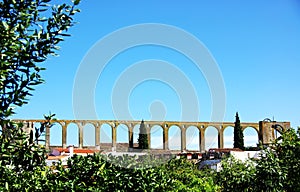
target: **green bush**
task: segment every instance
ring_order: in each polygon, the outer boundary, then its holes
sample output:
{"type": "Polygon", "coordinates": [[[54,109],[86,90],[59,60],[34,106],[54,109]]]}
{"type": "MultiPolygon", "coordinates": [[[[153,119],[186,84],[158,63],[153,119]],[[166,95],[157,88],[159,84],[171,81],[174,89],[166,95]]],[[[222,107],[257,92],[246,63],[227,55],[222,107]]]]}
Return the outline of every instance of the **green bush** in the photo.
{"type": "Polygon", "coordinates": [[[282,133],[281,137],[274,142],[269,149],[265,150],[263,154],[261,159],[257,163],[257,188],[266,191],[300,191],[300,184],[299,180],[300,176],[300,145],[299,132],[297,132],[293,129],[288,129],[282,133]]]}
{"type": "MultiPolygon", "coordinates": [[[[76,155],[69,159],[67,163],[69,168],[65,168],[60,164],[50,167],[48,167],[43,164],[39,164],[28,169],[23,168],[16,171],[15,167],[8,164],[0,167],[1,176],[0,181],[0,191],[52,191],[56,190],[75,191],[299,191],[298,175],[300,171],[299,160],[299,154],[300,142],[297,134],[295,130],[289,130],[282,134],[281,140],[274,143],[271,148],[265,149],[259,160],[242,162],[231,157],[222,161],[222,169],[219,173],[212,170],[198,170],[196,165],[185,159],[172,159],[162,164],[161,159],[155,159],[152,155],[142,157],[101,155],[99,154],[90,155],[85,157],[76,155]]],[[[26,155],[18,157],[25,158],[26,155]]]]}
{"type": "Polygon", "coordinates": [[[214,176],[215,172],[211,170],[202,171],[198,170],[197,166],[191,162],[185,159],[172,159],[171,161],[164,165],[165,168],[172,179],[174,179],[175,184],[171,186],[171,191],[218,191],[219,187],[214,181],[214,176]]]}
{"type": "Polygon", "coordinates": [[[259,159],[250,163],[249,162],[243,163],[232,158],[232,157],[222,162],[222,171],[216,175],[215,179],[222,189],[222,191],[300,191],[300,185],[299,181],[300,175],[300,146],[299,131],[297,132],[293,129],[289,129],[283,132],[280,138],[274,141],[274,143],[267,148],[263,150],[259,159]]]}
{"type": "Polygon", "coordinates": [[[93,191],[97,190],[102,191],[166,191],[172,182],[168,174],[160,167],[153,167],[153,164],[158,164],[158,162],[140,161],[136,161],[136,157],[126,156],[121,156],[117,157],[113,156],[107,156],[97,154],[91,155],[85,157],[76,155],[68,160],[69,169],[62,168],[60,164],[56,166],[57,173],[53,174],[48,177],[49,181],[58,180],[62,183],[72,181],[69,185],[69,190],[83,191],[87,189],[87,188],[93,191]]]}
{"type": "Polygon", "coordinates": [[[256,179],[255,178],[256,174],[255,169],[254,162],[250,161],[243,162],[234,158],[235,157],[231,156],[229,158],[222,160],[222,170],[216,174],[216,182],[222,187],[222,191],[253,191],[254,189],[256,179]]]}
{"type": "Polygon", "coordinates": [[[76,155],[68,160],[68,164],[69,168],[65,168],[60,164],[50,167],[45,166],[37,167],[31,171],[26,170],[17,174],[11,169],[4,167],[1,168],[3,173],[0,188],[1,191],[56,191],[62,190],[69,191],[216,191],[220,188],[214,182],[212,176],[206,172],[202,172],[196,169],[196,166],[185,160],[172,160],[165,164],[161,164],[156,160],[151,157],[147,157],[141,161],[136,161],[136,157],[124,156],[118,157],[95,154],[84,157],[76,155]]]}

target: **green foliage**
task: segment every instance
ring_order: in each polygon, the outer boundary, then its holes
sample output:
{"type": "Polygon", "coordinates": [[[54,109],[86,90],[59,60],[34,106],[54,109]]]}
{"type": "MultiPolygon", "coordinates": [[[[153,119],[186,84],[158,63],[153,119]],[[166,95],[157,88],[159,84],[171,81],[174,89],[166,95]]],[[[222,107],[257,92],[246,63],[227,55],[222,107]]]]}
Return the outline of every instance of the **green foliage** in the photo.
{"type": "Polygon", "coordinates": [[[147,131],[145,127],[144,121],[142,120],[139,131],[139,136],[138,140],[139,148],[142,149],[149,149],[148,142],[148,135],[147,131]]]}
{"type": "Polygon", "coordinates": [[[68,160],[69,170],[58,164],[51,169],[41,165],[33,167],[33,169],[24,169],[17,174],[10,166],[1,166],[1,176],[0,189],[4,189],[17,190],[22,189],[40,191],[41,185],[47,191],[57,190],[76,191],[180,191],[298,191],[300,185],[297,181],[299,171],[299,147],[300,145],[298,136],[293,129],[283,133],[281,142],[276,141],[272,147],[263,152],[260,160],[242,162],[231,157],[222,160],[222,168],[221,172],[216,172],[208,170],[198,170],[194,164],[185,159],[173,159],[168,162],[162,163],[160,159],[156,159],[151,156],[136,157],[126,156],[108,156],[96,154],[85,157],[81,156],[75,156],[68,160]],[[12,182],[7,183],[7,179],[12,182]]]}
{"type": "Polygon", "coordinates": [[[45,176],[47,168],[45,164],[46,154],[47,152],[44,146],[39,145],[37,141],[40,141],[40,135],[45,131],[46,127],[50,127],[52,126],[51,122],[54,115],[48,115],[50,116],[45,116],[45,120],[39,128],[35,128],[36,133],[34,137],[32,130],[30,133],[30,136],[22,129],[23,125],[22,123],[17,124],[12,122],[7,122],[6,125],[11,127],[8,127],[5,134],[0,134],[0,176],[0,191],[23,191],[23,189],[27,189],[29,191],[42,191],[43,187],[43,183],[47,181],[46,176],[45,176]]]}
{"type": "Polygon", "coordinates": [[[241,125],[240,126],[240,121],[239,116],[237,111],[236,116],[236,117],[234,129],[234,148],[239,148],[243,150],[244,148],[244,137],[241,125]]]}
{"type": "Polygon", "coordinates": [[[48,181],[51,182],[55,182],[59,183],[59,187],[54,189],[64,189],[68,191],[85,191],[88,189],[91,191],[166,191],[172,185],[172,180],[167,173],[166,170],[156,166],[154,168],[152,163],[160,163],[154,159],[147,161],[150,159],[142,159],[146,161],[136,160],[137,157],[125,156],[116,157],[114,156],[107,156],[96,154],[85,157],[81,156],[75,156],[68,160],[68,165],[70,169],[63,168],[59,165],[56,166],[57,174],[49,174],[48,181]],[[67,182],[68,186],[65,186],[67,182]]]}
{"type": "Polygon", "coordinates": [[[51,121],[54,115],[45,116],[46,119],[39,128],[35,128],[35,134],[31,130],[29,135],[24,132],[22,124],[13,122],[8,118],[15,113],[13,109],[17,106],[22,106],[28,102],[28,96],[31,96],[35,86],[44,82],[40,74],[45,68],[38,65],[45,61],[49,55],[56,55],[57,45],[62,41],[65,36],[70,36],[65,32],[74,24],[73,19],[74,14],[79,11],[74,7],[79,4],[79,0],[75,0],[73,5],[64,4],[56,6],[47,5],[51,0],[0,0],[0,100],[0,126],[2,130],[0,137],[0,191],[43,191],[44,185],[47,181],[46,177],[48,168],[45,165],[46,151],[44,147],[39,145],[40,137],[47,127],[51,127],[51,121]]]}
{"type": "Polygon", "coordinates": [[[46,120],[41,124],[40,128],[35,128],[35,138],[33,135],[33,130],[30,131],[30,136],[22,129],[23,125],[22,123],[17,124],[12,122],[7,122],[6,126],[10,126],[7,130],[5,134],[0,134],[0,167],[8,167],[17,173],[21,172],[25,170],[31,171],[35,169],[36,167],[45,165],[46,151],[45,146],[38,145],[38,141],[42,141],[40,139],[41,134],[44,132],[46,127],[51,127],[51,121],[54,115],[48,115],[50,116],[45,116],[46,120]]]}
{"type": "Polygon", "coordinates": [[[208,170],[206,171],[202,171],[198,170],[196,165],[189,161],[185,159],[172,159],[170,162],[165,165],[165,167],[168,172],[168,173],[173,180],[174,178],[174,183],[171,187],[171,191],[183,191],[198,192],[203,191],[210,192],[217,191],[221,188],[214,182],[214,178],[215,172],[213,171],[208,170]]]}
{"type": "Polygon", "coordinates": [[[298,135],[294,129],[288,129],[283,135],[282,133],[281,139],[275,142],[274,150],[279,160],[280,166],[282,168],[281,172],[286,172],[287,176],[287,178],[284,184],[285,184],[285,189],[288,191],[294,190],[295,191],[300,191],[300,185],[299,181],[300,175],[300,144],[299,133],[298,131],[298,135]]]}
{"type": "Polygon", "coordinates": [[[0,180],[0,191],[44,191],[44,187],[47,182],[46,173],[48,172],[44,169],[47,167],[41,167],[37,166],[34,170],[30,171],[23,171],[16,174],[16,172],[8,167],[1,167],[0,169],[2,174],[0,180]]]}
{"type": "Polygon", "coordinates": [[[212,173],[199,171],[194,164],[182,159],[178,160],[174,159],[161,165],[160,159],[155,159],[151,156],[147,156],[140,158],[129,156],[122,156],[118,157],[95,154],[84,157],[75,155],[67,161],[69,168],[65,168],[60,164],[50,167],[42,166],[38,166],[31,171],[25,170],[17,174],[9,168],[5,167],[1,167],[2,175],[0,186],[0,191],[58,191],[62,190],[67,191],[218,191],[219,187],[213,181],[212,173]]]}
{"type": "Polygon", "coordinates": [[[244,163],[230,158],[226,161],[222,161],[222,171],[218,173],[215,179],[222,188],[222,191],[300,191],[300,185],[299,181],[300,175],[300,146],[299,131],[298,133],[293,129],[289,129],[282,132],[281,137],[275,141],[271,146],[263,150],[259,159],[254,161],[253,164],[248,162],[244,163]]]}
{"type": "Polygon", "coordinates": [[[229,158],[223,160],[222,163],[222,171],[216,174],[216,180],[218,184],[222,187],[222,191],[251,191],[255,190],[253,185],[255,180],[255,176],[256,172],[254,164],[252,161],[242,162],[241,161],[234,158],[234,157],[230,156],[229,158]]]}
{"type": "Polygon", "coordinates": [[[285,167],[281,167],[280,162],[281,161],[277,158],[275,153],[271,150],[265,150],[265,152],[261,160],[259,160],[257,165],[256,168],[256,183],[257,191],[285,191],[284,183],[287,181],[286,172],[284,171],[285,167]]]}
{"type": "MultiPolygon", "coordinates": [[[[72,5],[64,4],[52,7],[47,4],[51,0],[28,0],[14,1],[0,0],[0,106],[0,125],[3,131],[0,137],[0,191],[146,191],[290,191],[300,191],[300,144],[299,133],[292,129],[282,132],[281,138],[275,141],[271,148],[264,150],[260,159],[253,163],[249,162],[243,163],[232,158],[222,161],[222,171],[218,173],[209,170],[199,171],[195,165],[183,159],[169,161],[163,163],[149,155],[140,158],[127,156],[105,156],[97,154],[85,157],[76,155],[68,160],[68,169],[59,164],[51,167],[45,166],[46,149],[39,145],[40,137],[47,127],[51,127],[53,115],[45,116],[46,119],[39,128],[35,128],[35,135],[32,130],[28,136],[22,129],[23,125],[12,122],[8,119],[14,112],[12,108],[26,104],[36,85],[43,83],[40,72],[44,70],[39,64],[45,61],[49,55],[55,55],[59,44],[67,34],[67,30],[74,24],[73,19],[75,13],[79,11],[74,7],[79,4],[79,0],[75,0],[72,5]]],[[[239,117],[237,112],[234,130],[234,147],[244,149],[243,135],[239,117]]],[[[143,121],[142,120],[138,142],[141,149],[148,149],[148,135],[143,121]]]]}
{"type": "Polygon", "coordinates": [[[45,61],[49,55],[56,55],[56,51],[60,48],[56,45],[62,41],[64,37],[70,35],[65,33],[73,24],[73,16],[78,10],[74,7],[79,1],[75,1],[73,5],[64,4],[52,7],[47,4],[50,0],[32,0],[12,1],[4,0],[0,2],[0,76],[0,125],[3,127],[5,123],[3,120],[14,114],[13,108],[27,103],[28,96],[32,95],[33,87],[43,82],[40,73],[44,69],[37,64],[45,61]]]}
{"type": "Polygon", "coordinates": [[[128,156],[121,156],[117,157],[113,156],[105,156],[96,154],[87,157],[75,156],[67,162],[70,169],[62,169],[58,166],[55,168],[60,171],[55,175],[48,179],[51,181],[54,180],[61,184],[61,189],[65,189],[63,183],[72,181],[66,189],[68,190],[85,191],[87,188],[92,191],[216,191],[220,188],[213,182],[213,178],[212,176],[198,170],[195,165],[186,160],[180,159],[179,160],[173,159],[170,161],[162,164],[160,159],[156,159],[151,156],[144,156],[140,158],[128,156]]]}
{"type": "Polygon", "coordinates": [[[257,179],[262,182],[257,182],[257,187],[265,191],[300,191],[300,185],[299,181],[300,175],[300,141],[299,136],[294,129],[289,129],[284,131],[279,139],[275,141],[271,148],[266,150],[262,156],[261,160],[258,161],[257,172],[257,179]]]}

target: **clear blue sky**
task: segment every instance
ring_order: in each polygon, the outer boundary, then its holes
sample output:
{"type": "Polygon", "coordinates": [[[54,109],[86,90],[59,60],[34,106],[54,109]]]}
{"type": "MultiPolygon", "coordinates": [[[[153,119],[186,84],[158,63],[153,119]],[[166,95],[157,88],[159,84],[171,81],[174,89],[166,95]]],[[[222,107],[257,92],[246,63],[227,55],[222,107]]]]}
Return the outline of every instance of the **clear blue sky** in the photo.
{"type": "MultiPolygon", "coordinates": [[[[57,119],[74,119],[72,102],[74,81],[79,65],[92,46],[111,33],[119,29],[133,25],[148,23],[164,24],[176,27],[191,34],[201,41],[215,59],[223,78],[226,92],[226,106],[224,121],[233,122],[235,114],[238,110],[242,122],[257,122],[266,118],[274,118],[279,121],[291,121],[293,127],[300,125],[299,111],[300,107],[300,92],[299,88],[300,60],[300,3],[296,0],[265,0],[239,1],[235,0],[225,1],[173,1],[169,0],[161,1],[118,0],[97,1],[85,0],[80,5],[81,12],[76,17],[77,25],[70,30],[72,36],[62,43],[58,58],[51,57],[45,64],[47,70],[43,73],[46,83],[38,87],[28,105],[18,110],[14,118],[28,118],[41,119],[42,115],[50,111],[57,114],[57,119]]],[[[96,84],[94,101],[98,119],[116,119],[112,105],[118,99],[123,100],[127,98],[132,118],[137,120],[146,119],[189,120],[210,121],[212,109],[212,98],[208,83],[201,71],[196,69],[194,64],[182,54],[166,47],[151,45],[145,45],[126,50],[112,58],[103,71],[96,84]],[[119,76],[127,72],[130,66],[144,60],[161,60],[169,63],[181,72],[188,79],[195,91],[199,105],[199,114],[196,118],[182,119],[181,97],[176,88],[180,89],[181,84],[168,85],[157,79],[141,82],[129,93],[118,95],[112,99],[112,93],[119,76]]],[[[116,106],[117,111],[123,111],[116,106]]]]}

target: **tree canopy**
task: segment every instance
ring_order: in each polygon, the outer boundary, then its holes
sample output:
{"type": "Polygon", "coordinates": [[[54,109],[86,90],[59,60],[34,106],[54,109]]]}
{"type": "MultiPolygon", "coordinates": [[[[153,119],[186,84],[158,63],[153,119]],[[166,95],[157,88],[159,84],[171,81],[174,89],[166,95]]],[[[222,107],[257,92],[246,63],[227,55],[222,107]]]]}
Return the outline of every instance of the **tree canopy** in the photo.
{"type": "Polygon", "coordinates": [[[143,119],[140,125],[139,134],[138,142],[140,150],[141,149],[147,149],[149,148],[148,141],[148,136],[146,128],[143,119]]]}
{"type": "Polygon", "coordinates": [[[38,145],[39,138],[47,127],[51,127],[51,120],[54,115],[45,116],[45,120],[38,129],[35,126],[35,135],[32,129],[29,135],[25,134],[22,123],[12,122],[9,118],[14,112],[14,107],[20,107],[27,103],[30,95],[31,96],[35,86],[44,82],[40,72],[46,69],[40,65],[51,55],[56,55],[56,51],[59,49],[58,45],[68,34],[66,33],[70,27],[74,25],[73,17],[79,10],[74,7],[79,4],[79,0],[75,0],[71,5],[63,4],[55,6],[49,6],[50,0],[0,0],[0,98],[0,126],[2,129],[2,134],[0,134],[0,173],[7,181],[11,181],[7,174],[11,174],[18,178],[18,174],[28,171],[32,171],[43,167],[45,163],[46,153],[45,147],[38,145]],[[10,169],[4,169],[5,167],[10,169]]]}
{"type": "Polygon", "coordinates": [[[244,137],[241,125],[240,126],[240,121],[239,116],[237,111],[236,116],[234,130],[234,148],[237,148],[244,149],[244,137]]]}
{"type": "Polygon", "coordinates": [[[75,0],[72,5],[63,4],[55,6],[49,5],[50,0],[1,0],[0,4],[0,70],[0,121],[2,126],[5,119],[12,115],[16,106],[21,106],[28,102],[28,96],[31,96],[35,86],[44,82],[40,72],[46,68],[39,65],[46,60],[49,55],[56,55],[56,51],[59,49],[58,44],[63,41],[65,36],[70,36],[66,32],[70,27],[74,25],[73,18],[74,14],[80,10],[74,8],[79,2],[79,0],[75,0]]]}

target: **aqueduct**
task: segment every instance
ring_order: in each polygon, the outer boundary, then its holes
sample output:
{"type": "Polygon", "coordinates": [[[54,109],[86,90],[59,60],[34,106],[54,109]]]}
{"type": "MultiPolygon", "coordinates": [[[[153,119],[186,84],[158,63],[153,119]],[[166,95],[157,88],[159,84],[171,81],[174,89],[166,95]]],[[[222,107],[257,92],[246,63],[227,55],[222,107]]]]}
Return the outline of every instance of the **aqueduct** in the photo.
{"type": "MultiPolygon", "coordinates": [[[[151,146],[151,130],[154,126],[158,126],[162,128],[163,146],[163,150],[169,150],[169,129],[173,126],[179,127],[180,131],[181,147],[181,151],[186,150],[187,144],[186,130],[190,127],[196,127],[199,131],[199,147],[200,151],[205,151],[205,130],[209,127],[213,127],[217,130],[218,134],[218,148],[224,148],[224,130],[228,127],[234,127],[234,123],[230,122],[193,122],[171,121],[144,121],[144,123],[148,133],[148,138],[149,146],[151,146]]],[[[67,146],[67,128],[69,124],[73,124],[77,125],[78,129],[78,134],[79,148],[85,148],[83,139],[84,129],[85,125],[90,124],[94,126],[94,133],[95,147],[98,146],[101,148],[100,138],[100,134],[101,126],[105,124],[109,125],[111,128],[111,136],[112,140],[111,147],[116,149],[117,143],[117,127],[120,125],[126,126],[128,129],[128,134],[129,148],[133,148],[133,131],[134,127],[142,123],[139,121],[113,120],[56,120],[52,122],[60,125],[62,129],[61,147],[66,148],[67,146]]],[[[258,141],[262,142],[262,144],[269,144],[275,137],[274,131],[271,127],[275,124],[279,124],[285,129],[290,127],[290,122],[274,122],[261,121],[257,123],[241,123],[242,128],[245,129],[250,127],[256,130],[258,137],[258,141]]],[[[45,120],[15,120],[19,122],[23,122],[24,126],[27,130],[34,129],[35,123],[39,123],[45,120]]],[[[55,147],[50,145],[50,136],[51,128],[47,128],[45,136],[46,144],[46,148],[55,147]]]]}

